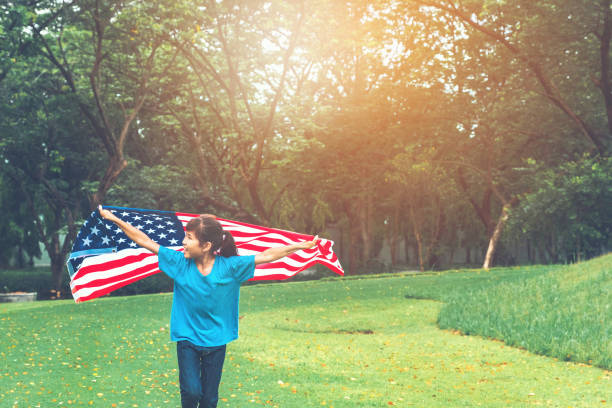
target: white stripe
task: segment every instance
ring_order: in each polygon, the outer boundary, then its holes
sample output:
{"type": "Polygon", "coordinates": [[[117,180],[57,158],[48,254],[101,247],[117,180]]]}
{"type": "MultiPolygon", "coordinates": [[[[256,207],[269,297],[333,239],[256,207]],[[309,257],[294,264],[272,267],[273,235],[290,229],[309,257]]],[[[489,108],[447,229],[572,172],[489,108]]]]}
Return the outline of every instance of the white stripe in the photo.
{"type": "Polygon", "coordinates": [[[300,271],[292,272],[288,271],[287,269],[281,268],[261,269],[257,269],[256,267],[255,271],[254,276],[259,277],[264,277],[270,275],[280,275],[291,276],[299,272],[300,271]]]}
{"type": "Polygon", "coordinates": [[[117,252],[111,252],[95,256],[91,256],[86,258],[81,265],[81,267],[89,266],[115,260],[119,260],[125,257],[139,255],[143,253],[151,253],[150,251],[141,247],[135,248],[129,248],[121,250],[117,252]]]}
{"type": "Polygon", "coordinates": [[[236,242],[236,245],[253,245],[263,247],[265,248],[282,247],[287,245],[297,243],[292,241],[286,240],[280,241],[282,240],[274,241],[275,242],[262,241],[257,238],[252,238],[241,242],[236,242]]]}
{"type": "Polygon", "coordinates": [[[186,216],[182,215],[180,216],[177,215],[177,217],[181,222],[184,228],[188,222],[192,219],[196,217],[192,216],[186,216]]]}
{"type": "MultiPolygon", "coordinates": [[[[98,265],[113,261],[118,261],[125,257],[139,255],[144,253],[152,255],[140,261],[127,264],[121,267],[103,271],[89,273],[71,281],[70,285],[73,287],[77,285],[85,285],[93,280],[110,278],[130,272],[138,268],[158,262],[158,257],[150,252],[149,250],[142,248],[130,249],[132,248],[122,250],[116,253],[105,254],[97,256],[90,257],[84,260],[81,267],[98,265]]],[[[172,249],[183,248],[181,247],[169,247],[172,249]]]]}
{"type": "Polygon", "coordinates": [[[302,238],[292,238],[276,233],[266,233],[255,237],[237,237],[237,239],[243,241],[263,237],[280,242],[287,244],[291,244],[304,242],[308,239],[302,238]]]}
{"type": "Polygon", "coordinates": [[[73,298],[74,296],[75,301],[82,297],[88,296],[97,291],[100,291],[106,288],[128,280],[137,278],[138,277],[143,277],[148,274],[157,269],[158,268],[151,268],[145,272],[131,277],[113,282],[105,285],[93,287],[89,287],[83,288],[73,293],[73,298]]]}
{"type": "Polygon", "coordinates": [[[255,231],[260,231],[265,232],[268,230],[264,228],[256,226],[246,226],[230,220],[219,220],[220,224],[225,228],[226,226],[228,227],[232,227],[236,229],[240,229],[244,228],[245,230],[249,229],[255,231]]]}
{"type": "MultiPolygon", "coordinates": [[[[301,250],[296,252],[271,263],[279,262],[281,261],[291,265],[292,266],[298,267],[314,259],[324,259],[320,253],[316,252],[309,254],[301,250]],[[306,259],[306,261],[302,261],[292,258],[292,255],[298,255],[301,257],[306,259]]],[[[251,249],[243,248],[238,248],[238,254],[241,256],[252,255],[256,255],[262,252],[260,251],[251,249]]]]}
{"type": "Polygon", "coordinates": [[[95,280],[101,279],[114,278],[133,271],[139,268],[154,264],[158,262],[158,257],[154,255],[151,255],[138,262],[132,262],[121,267],[103,271],[89,273],[71,282],[71,287],[79,285],[85,285],[95,280]]]}
{"type": "Polygon", "coordinates": [[[225,223],[221,223],[224,229],[231,232],[232,231],[239,231],[247,233],[257,233],[264,234],[268,233],[268,231],[240,225],[234,225],[236,224],[231,225],[225,224],[227,225],[223,225],[225,223]]]}

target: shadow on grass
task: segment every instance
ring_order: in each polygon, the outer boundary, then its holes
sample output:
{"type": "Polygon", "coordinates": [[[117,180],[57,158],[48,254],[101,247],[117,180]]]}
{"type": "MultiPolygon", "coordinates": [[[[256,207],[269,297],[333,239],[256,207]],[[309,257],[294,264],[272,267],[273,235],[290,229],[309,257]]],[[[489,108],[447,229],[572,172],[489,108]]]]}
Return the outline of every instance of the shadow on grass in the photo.
{"type": "Polygon", "coordinates": [[[369,329],[338,329],[316,330],[301,329],[295,328],[279,327],[275,327],[275,329],[283,331],[298,333],[315,334],[335,334],[358,335],[371,335],[376,333],[373,330],[369,329]]]}

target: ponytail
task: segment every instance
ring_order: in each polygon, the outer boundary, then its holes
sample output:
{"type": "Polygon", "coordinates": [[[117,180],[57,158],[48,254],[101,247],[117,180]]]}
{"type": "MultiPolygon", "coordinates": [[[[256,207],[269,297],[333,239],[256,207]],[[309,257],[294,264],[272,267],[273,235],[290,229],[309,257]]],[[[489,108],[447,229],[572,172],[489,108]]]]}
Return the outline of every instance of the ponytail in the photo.
{"type": "Polygon", "coordinates": [[[228,232],[223,230],[221,225],[214,215],[206,214],[189,220],[185,228],[189,231],[193,231],[200,243],[210,242],[212,246],[210,250],[211,254],[218,254],[224,257],[237,256],[237,250],[233,236],[228,232]]]}
{"type": "Polygon", "coordinates": [[[218,250],[220,255],[224,257],[237,256],[237,250],[233,236],[227,231],[223,231],[222,237],[222,241],[219,249],[218,250]]]}

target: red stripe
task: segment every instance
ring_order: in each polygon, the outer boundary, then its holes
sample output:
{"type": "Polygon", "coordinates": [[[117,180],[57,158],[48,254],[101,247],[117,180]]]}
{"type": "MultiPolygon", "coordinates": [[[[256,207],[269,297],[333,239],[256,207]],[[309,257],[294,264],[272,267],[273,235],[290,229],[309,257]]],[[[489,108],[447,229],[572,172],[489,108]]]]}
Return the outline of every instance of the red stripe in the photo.
{"type": "Polygon", "coordinates": [[[124,273],[120,275],[115,275],[111,277],[106,278],[96,279],[84,284],[79,285],[75,285],[72,290],[73,293],[77,291],[82,288],[87,288],[101,286],[118,281],[141,274],[149,270],[154,270],[159,268],[158,262],[154,262],[156,263],[146,265],[129,271],[124,273]]]}
{"type": "MultiPolygon", "coordinates": [[[[281,274],[271,274],[255,276],[251,279],[249,279],[255,281],[260,280],[284,280],[294,276],[301,271],[310,267],[316,264],[318,262],[314,261],[313,261],[306,264],[302,267],[292,273],[287,275],[281,274]]],[[[256,269],[260,266],[262,265],[258,265],[256,269]]]]}
{"type": "MultiPolygon", "coordinates": [[[[304,241],[294,241],[288,238],[286,240],[282,240],[277,238],[271,237],[264,235],[258,235],[246,240],[235,241],[237,246],[246,244],[250,243],[254,241],[259,241],[264,243],[277,244],[281,246],[289,245],[287,243],[298,243],[304,241]]],[[[312,248],[315,250],[317,248],[312,248]]]]}
{"type": "Polygon", "coordinates": [[[298,271],[305,269],[306,267],[302,265],[298,266],[293,266],[288,264],[284,262],[276,262],[261,264],[257,265],[256,268],[258,270],[275,269],[286,269],[291,272],[298,271]]]}
{"type": "MultiPolygon", "coordinates": [[[[242,249],[254,251],[260,253],[272,247],[268,246],[265,246],[254,244],[246,243],[248,244],[243,244],[239,246],[237,244],[237,249],[242,249]]],[[[313,248],[311,249],[307,249],[302,251],[308,254],[316,254],[318,253],[317,249],[313,248]]],[[[288,255],[291,257],[296,256],[300,257],[295,253],[288,255]]]]}
{"type": "Polygon", "coordinates": [[[94,264],[83,266],[75,273],[71,279],[73,281],[78,279],[87,274],[95,272],[104,272],[113,269],[121,267],[125,265],[140,261],[148,257],[153,256],[157,256],[151,252],[134,255],[126,256],[120,259],[112,260],[107,261],[102,263],[94,264]]]}
{"type": "Polygon", "coordinates": [[[313,238],[313,235],[301,234],[294,232],[285,230],[268,228],[240,222],[236,221],[225,220],[220,218],[216,219],[221,222],[226,222],[259,230],[263,230],[269,233],[277,233],[285,236],[290,237],[294,240],[299,240],[303,239],[308,240],[313,238]]]}
{"type": "Polygon", "coordinates": [[[82,297],[75,300],[78,302],[82,302],[96,298],[102,296],[122,287],[139,280],[143,278],[161,272],[158,270],[152,272],[141,277],[137,277],[124,282],[121,282],[98,291],[93,291],[90,295],[82,297]]]}

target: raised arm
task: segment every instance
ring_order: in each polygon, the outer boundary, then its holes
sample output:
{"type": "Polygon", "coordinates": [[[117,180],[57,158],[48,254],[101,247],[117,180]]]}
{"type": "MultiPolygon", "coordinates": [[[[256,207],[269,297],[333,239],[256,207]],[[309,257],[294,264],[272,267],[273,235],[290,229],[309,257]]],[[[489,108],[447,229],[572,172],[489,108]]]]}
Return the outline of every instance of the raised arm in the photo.
{"type": "Polygon", "coordinates": [[[149,250],[158,255],[160,245],[155,242],[144,233],[130,224],[116,217],[110,210],[103,209],[101,205],[98,208],[101,217],[107,220],[114,222],[127,236],[139,246],[149,250]]]}
{"type": "Polygon", "coordinates": [[[296,244],[280,247],[270,248],[260,253],[255,255],[255,264],[269,263],[289,255],[297,251],[304,249],[308,249],[312,248],[316,245],[319,240],[318,236],[314,236],[316,237],[311,241],[307,241],[296,244]]]}

